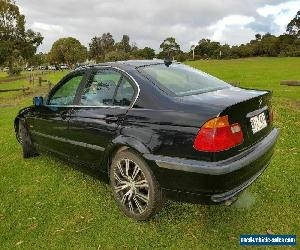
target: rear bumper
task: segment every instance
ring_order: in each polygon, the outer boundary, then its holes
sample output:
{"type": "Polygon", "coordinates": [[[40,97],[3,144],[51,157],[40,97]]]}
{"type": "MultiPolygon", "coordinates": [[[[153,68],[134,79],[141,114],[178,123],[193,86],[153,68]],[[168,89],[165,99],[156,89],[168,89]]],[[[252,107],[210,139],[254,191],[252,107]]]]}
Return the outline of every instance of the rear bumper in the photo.
{"type": "Polygon", "coordinates": [[[210,162],[191,160],[147,154],[143,155],[146,159],[156,164],[155,172],[159,182],[163,188],[171,194],[177,191],[182,200],[189,196],[193,196],[197,199],[209,202],[218,203],[231,198],[236,195],[247,187],[260,175],[270,162],[274,150],[274,146],[279,134],[279,129],[274,128],[265,138],[250,148],[239,154],[226,160],[215,162],[210,162]]]}

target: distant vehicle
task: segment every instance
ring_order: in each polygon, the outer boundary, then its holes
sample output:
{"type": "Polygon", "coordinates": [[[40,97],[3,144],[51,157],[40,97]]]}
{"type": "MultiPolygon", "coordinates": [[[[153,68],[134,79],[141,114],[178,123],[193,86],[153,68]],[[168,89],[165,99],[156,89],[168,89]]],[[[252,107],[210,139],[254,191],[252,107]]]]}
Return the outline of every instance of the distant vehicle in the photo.
{"type": "Polygon", "coordinates": [[[46,67],[48,66],[39,66],[39,68],[38,66],[39,70],[46,70],[47,68],[46,67]]]}
{"type": "Polygon", "coordinates": [[[4,72],[8,72],[10,70],[8,69],[10,68],[7,67],[3,68],[3,70],[4,72]]]}
{"type": "Polygon", "coordinates": [[[55,65],[50,65],[48,68],[48,70],[58,70],[58,67],[55,65]]]}
{"type": "Polygon", "coordinates": [[[270,91],[251,90],[234,87],[205,73],[179,63],[165,61],[141,61],[118,62],[87,66],[76,69],[62,79],[50,92],[45,99],[35,96],[33,106],[27,107],[20,111],[14,122],[17,139],[21,143],[24,157],[28,158],[44,151],[50,151],[68,159],[97,169],[105,173],[110,180],[113,194],[121,210],[128,216],[137,220],[146,220],[159,211],[163,204],[164,197],[202,203],[217,204],[230,201],[258,178],[270,163],[279,130],[273,126],[273,117],[270,91]]]}
{"type": "Polygon", "coordinates": [[[60,69],[64,69],[62,70],[67,69],[69,68],[67,64],[62,64],[64,65],[60,65],[60,69]]]}
{"type": "Polygon", "coordinates": [[[34,67],[27,67],[26,70],[29,71],[34,71],[34,67]]]}

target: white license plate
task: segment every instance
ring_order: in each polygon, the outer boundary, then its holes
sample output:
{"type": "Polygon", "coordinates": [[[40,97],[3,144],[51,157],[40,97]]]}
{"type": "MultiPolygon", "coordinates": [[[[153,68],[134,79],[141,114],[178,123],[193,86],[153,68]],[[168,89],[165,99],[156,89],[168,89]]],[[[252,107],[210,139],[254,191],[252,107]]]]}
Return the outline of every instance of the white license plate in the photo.
{"type": "Polygon", "coordinates": [[[267,127],[267,125],[266,118],[264,113],[262,113],[258,115],[250,118],[251,125],[253,134],[256,133],[266,127],[267,127]]]}

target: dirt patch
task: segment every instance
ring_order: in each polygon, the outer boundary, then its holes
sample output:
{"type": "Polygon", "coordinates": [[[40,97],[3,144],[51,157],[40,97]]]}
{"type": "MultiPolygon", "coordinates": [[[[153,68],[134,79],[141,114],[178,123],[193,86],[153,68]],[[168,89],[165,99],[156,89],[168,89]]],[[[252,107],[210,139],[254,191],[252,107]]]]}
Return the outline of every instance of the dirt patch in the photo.
{"type": "Polygon", "coordinates": [[[300,101],[291,101],[287,102],[287,105],[293,109],[297,109],[295,110],[300,111],[300,101]]]}
{"type": "Polygon", "coordinates": [[[17,77],[10,77],[5,79],[1,79],[0,82],[0,84],[8,83],[13,82],[20,80],[27,79],[27,77],[25,76],[21,76],[17,77]]]}
{"type": "Polygon", "coordinates": [[[18,106],[16,105],[18,104],[0,104],[0,108],[14,107],[18,106]]]}
{"type": "Polygon", "coordinates": [[[300,111],[300,101],[296,100],[298,101],[282,100],[284,101],[280,102],[280,106],[285,107],[287,107],[297,111],[300,111]]]}

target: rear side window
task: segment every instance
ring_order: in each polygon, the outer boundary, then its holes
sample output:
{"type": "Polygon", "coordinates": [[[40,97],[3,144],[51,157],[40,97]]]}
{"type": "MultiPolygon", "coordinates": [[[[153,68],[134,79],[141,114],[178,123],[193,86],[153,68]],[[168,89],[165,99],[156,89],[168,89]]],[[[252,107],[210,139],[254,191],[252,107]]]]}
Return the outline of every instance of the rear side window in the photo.
{"type": "Polygon", "coordinates": [[[131,83],[128,80],[128,79],[118,72],[113,70],[108,69],[106,70],[100,70],[93,73],[90,79],[84,88],[80,100],[80,105],[89,106],[130,106],[135,94],[135,90],[131,83]]]}
{"type": "Polygon", "coordinates": [[[121,83],[118,88],[114,101],[114,105],[121,106],[130,106],[131,103],[133,99],[134,95],[135,92],[133,87],[129,81],[125,78],[123,78],[121,83]]]}
{"type": "Polygon", "coordinates": [[[115,71],[111,70],[101,70],[94,73],[91,78],[88,82],[83,91],[80,102],[81,105],[94,106],[109,106],[113,105],[113,101],[115,92],[120,81],[122,76],[121,74],[115,71]]]}
{"type": "Polygon", "coordinates": [[[188,66],[176,63],[172,63],[169,67],[163,64],[144,66],[140,70],[154,80],[154,81],[178,96],[190,95],[195,94],[207,92],[228,87],[229,85],[223,81],[212,76],[204,72],[200,71],[188,66]]]}

